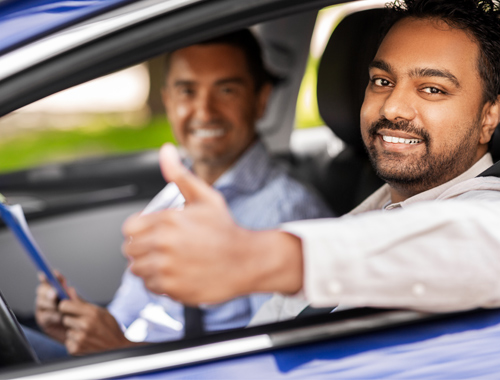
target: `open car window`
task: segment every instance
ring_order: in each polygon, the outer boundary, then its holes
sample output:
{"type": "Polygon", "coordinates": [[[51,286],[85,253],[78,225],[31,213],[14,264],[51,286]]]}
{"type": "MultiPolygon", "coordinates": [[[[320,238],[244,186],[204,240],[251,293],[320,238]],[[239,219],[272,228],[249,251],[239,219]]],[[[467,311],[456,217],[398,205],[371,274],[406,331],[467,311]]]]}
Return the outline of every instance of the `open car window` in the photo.
{"type": "MultiPolygon", "coordinates": [[[[127,215],[139,211],[165,185],[158,168],[156,150],[161,144],[175,140],[161,101],[166,50],[161,51],[151,43],[144,50],[154,57],[128,68],[122,68],[123,55],[111,56],[106,64],[115,72],[68,89],[58,92],[5,115],[0,122],[2,141],[0,145],[2,186],[0,190],[11,202],[21,204],[33,231],[53,265],[64,273],[87,300],[103,306],[109,303],[120,282],[126,263],[120,252],[120,226],[127,215]]],[[[318,8],[313,6],[305,12],[290,11],[286,17],[277,17],[277,13],[271,13],[259,24],[249,25],[261,42],[266,65],[281,79],[271,97],[265,116],[258,125],[259,133],[272,153],[286,158],[282,161],[293,170],[304,162],[315,165],[315,161],[308,160],[325,152],[332,158],[342,149],[342,143],[322,122],[316,106],[315,87],[319,60],[328,39],[338,20],[353,10],[330,7],[317,14],[318,8]]],[[[33,291],[37,284],[31,265],[6,229],[2,229],[0,236],[5,254],[0,285],[20,321],[33,324],[33,291]],[[21,288],[9,286],[20,276],[26,279],[21,288]]],[[[67,70],[71,63],[55,60],[53,65],[49,60],[37,75],[35,70],[32,76],[57,75],[53,68],[59,64],[67,70]]],[[[167,46],[180,47],[203,38],[194,32],[186,42],[174,33],[167,46]]],[[[100,67],[92,61],[92,52],[81,70],[83,78],[100,67]]],[[[122,44],[117,33],[118,40],[108,44],[122,44]]],[[[48,92],[44,87],[34,92],[48,92]]],[[[12,100],[20,104],[25,98],[12,100]]]]}

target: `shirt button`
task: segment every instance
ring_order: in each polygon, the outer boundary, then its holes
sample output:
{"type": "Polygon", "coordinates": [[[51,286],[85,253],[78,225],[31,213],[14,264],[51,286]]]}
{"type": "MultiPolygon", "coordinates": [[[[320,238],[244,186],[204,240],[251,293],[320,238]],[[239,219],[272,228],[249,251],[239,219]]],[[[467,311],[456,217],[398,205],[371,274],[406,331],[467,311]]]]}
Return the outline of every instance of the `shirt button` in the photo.
{"type": "Polygon", "coordinates": [[[334,294],[339,294],[342,290],[342,286],[339,282],[335,281],[332,281],[329,285],[329,287],[330,291],[334,294]]]}
{"type": "Polygon", "coordinates": [[[420,283],[416,283],[418,284],[414,284],[412,288],[413,294],[418,297],[420,297],[424,295],[426,290],[424,285],[420,283]]]}

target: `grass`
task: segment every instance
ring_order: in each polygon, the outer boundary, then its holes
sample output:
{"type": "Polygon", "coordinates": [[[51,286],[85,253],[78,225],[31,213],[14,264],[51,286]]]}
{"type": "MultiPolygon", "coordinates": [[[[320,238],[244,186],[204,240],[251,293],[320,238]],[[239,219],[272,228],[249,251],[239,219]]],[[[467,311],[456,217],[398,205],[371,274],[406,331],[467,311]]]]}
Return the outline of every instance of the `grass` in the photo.
{"type": "Polygon", "coordinates": [[[65,131],[49,129],[37,130],[0,141],[0,172],[8,172],[55,162],[67,161],[85,157],[138,151],[148,149],[159,148],[164,142],[175,142],[170,126],[164,117],[157,117],[142,127],[92,125],[65,131]]]}

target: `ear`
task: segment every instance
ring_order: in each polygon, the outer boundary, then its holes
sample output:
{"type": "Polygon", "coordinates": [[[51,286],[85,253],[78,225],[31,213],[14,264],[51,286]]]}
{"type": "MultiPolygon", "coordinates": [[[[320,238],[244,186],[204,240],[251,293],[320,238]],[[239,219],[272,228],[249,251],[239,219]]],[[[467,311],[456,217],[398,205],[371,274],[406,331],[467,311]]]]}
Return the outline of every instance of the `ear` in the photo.
{"type": "Polygon", "coordinates": [[[491,102],[486,103],[483,110],[483,114],[481,130],[480,141],[478,141],[482,144],[486,144],[490,141],[493,134],[497,126],[500,122],[500,94],[494,103],[489,103],[491,102]]]}
{"type": "Polygon", "coordinates": [[[263,117],[264,114],[266,109],[269,98],[273,88],[271,84],[269,83],[265,83],[261,88],[258,94],[257,93],[256,112],[256,118],[257,120],[263,117]]]}

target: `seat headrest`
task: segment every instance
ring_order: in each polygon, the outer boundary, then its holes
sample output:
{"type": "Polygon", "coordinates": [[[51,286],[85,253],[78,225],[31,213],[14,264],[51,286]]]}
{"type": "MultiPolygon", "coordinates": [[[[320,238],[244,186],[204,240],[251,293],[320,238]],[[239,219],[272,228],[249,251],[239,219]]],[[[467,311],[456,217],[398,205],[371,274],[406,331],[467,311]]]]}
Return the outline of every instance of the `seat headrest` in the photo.
{"type": "Polygon", "coordinates": [[[319,111],[324,121],[341,140],[356,149],[364,150],[360,132],[360,109],[363,102],[365,90],[369,79],[368,66],[375,56],[380,36],[381,25],[386,11],[385,9],[374,9],[357,12],[348,16],[341,21],[334,31],[322,56],[318,71],[318,77],[317,94],[319,111]]]}

